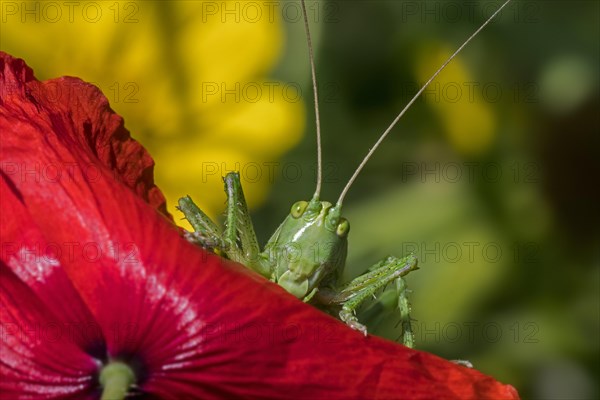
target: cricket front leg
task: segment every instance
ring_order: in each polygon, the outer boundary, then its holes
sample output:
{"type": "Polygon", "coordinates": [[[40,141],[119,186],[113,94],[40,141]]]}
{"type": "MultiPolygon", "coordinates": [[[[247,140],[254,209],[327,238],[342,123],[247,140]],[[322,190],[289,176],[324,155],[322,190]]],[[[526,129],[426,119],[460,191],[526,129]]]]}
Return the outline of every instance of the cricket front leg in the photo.
{"type": "Polygon", "coordinates": [[[185,236],[187,240],[204,248],[212,252],[217,253],[227,254],[227,246],[222,238],[222,234],[219,228],[193,201],[189,195],[179,199],[177,209],[181,211],[193,228],[195,232],[185,232],[185,236]]]}
{"type": "Polygon", "coordinates": [[[417,258],[413,255],[403,258],[389,257],[372,266],[368,272],[356,278],[342,288],[340,292],[331,300],[330,304],[337,304],[341,306],[340,319],[353,328],[367,334],[367,327],[359,322],[356,316],[356,310],[368,299],[372,297],[390,283],[394,282],[396,286],[396,292],[398,300],[396,304],[400,311],[403,330],[403,343],[409,347],[413,346],[412,332],[410,325],[410,307],[408,302],[406,285],[402,277],[417,268],[417,258]]]}
{"type": "Polygon", "coordinates": [[[272,274],[272,269],[268,259],[261,254],[251,218],[246,203],[238,172],[229,172],[224,179],[225,189],[227,196],[226,225],[223,239],[229,248],[234,249],[229,255],[232,260],[243,264],[267,278],[270,278],[272,274]]]}

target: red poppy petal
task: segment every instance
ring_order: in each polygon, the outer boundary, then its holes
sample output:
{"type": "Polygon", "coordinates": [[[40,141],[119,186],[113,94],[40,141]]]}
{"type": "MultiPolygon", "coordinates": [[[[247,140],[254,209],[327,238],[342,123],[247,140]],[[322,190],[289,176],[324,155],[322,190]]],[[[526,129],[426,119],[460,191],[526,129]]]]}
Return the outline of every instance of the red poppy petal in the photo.
{"type": "Polygon", "coordinates": [[[0,342],[0,391],[4,399],[43,394],[52,394],[56,396],[76,396],[80,398],[93,387],[98,386],[94,381],[99,362],[85,352],[93,351],[100,355],[105,354],[98,327],[61,268],[60,262],[51,251],[59,248],[44,241],[14,189],[8,186],[8,181],[2,176],[0,187],[2,194],[0,205],[3,213],[13,216],[11,220],[2,218],[1,234],[2,240],[2,260],[0,264],[0,342]]]}
{"type": "MultiPolygon", "coordinates": [[[[123,119],[110,108],[108,101],[98,88],[75,78],[63,77],[42,82],[36,80],[31,69],[21,60],[0,52],[0,70],[1,75],[0,96],[3,105],[2,112],[10,116],[14,124],[3,131],[3,140],[10,140],[11,136],[10,132],[18,132],[21,124],[33,123],[42,131],[54,131],[61,146],[88,156],[84,158],[83,171],[91,180],[97,174],[99,165],[105,166],[113,172],[114,177],[126,184],[142,198],[166,216],[170,217],[166,210],[166,200],[153,181],[153,172],[154,162],[148,153],[138,142],[131,138],[128,130],[124,128],[123,119]]],[[[57,180],[63,178],[71,173],[71,165],[62,159],[59,151],[51,164],[31,164],[32,170],[24,170],[20,164],[13,164],[3,159],[3,168],[12,175],[19,174],[22,178],[52,180],[57,180]]],[[[31,145],[43,145],[49,151],[54,147],[52,143],[44,143],[43,137],[31,145]]]]}
{"type": "MultiPolygon", "coordinates": [[[[20,214],[2,217],[2,222],[11,217],[14,224],[36,225],[46,242],[58,243],[60,250],[60,266],[103,331],[108,354],[128,361],[138,372],[140,391],[165,398],[221,398],[225,397],[280,398],[518,398],[516,391],[474,370],[459,366],[427,353],[416,351],[376,337],[365,337],[332,318],[301,302],[280,288],[239,265],[227,263],[192,246],[180,237],[175,227],[114,178],[106,167],[98,168],[99,173],[92,180],[85,172],[85,163],[94,159],[93,146],[81,146],[78,137],[88,137],[85,130],[68,135],[61,131],[68,126],[85,127],[68,122],[68,113],[58,116],[53,109],[50,114],[62,124],[38,123],[38,108],[21,105],[27,98],[12,96],[10,111],[4,98],[0,115],[0,129],[8,129],[8,140],[1,143],[3,170],[16,195],[9,202],[21,201],[32,219],[23,218],[20,214]],[[43,168],[59,161],[74,163],[70,179],[37,180],[4,171],[4,161],[23,164],[24,171],[30,171],[37,163],[43,168]],[[68,254],[67,242],[74,250],[68,254]]],[[[19,250],[24,244],[23,239],[2,230],[2,241],[13,241],[19,250]]],[[[95,103],[85,106],[88,115],[96,115],[93,106],[105,106],[105,102],[95,99],[95,103]]],[[[26,264],[30,274],[40,265],[26,264]]],[[[41,285],[59,285],[43,279],[41,285]]],[[[6,64],[11,68],[16,62],[10,58],[6,64]]],[[[43,305],[52,300],[44,299],[37,302],[43,305]]],[[[24,308],[34,307],[22,302],[24,308]]]]}

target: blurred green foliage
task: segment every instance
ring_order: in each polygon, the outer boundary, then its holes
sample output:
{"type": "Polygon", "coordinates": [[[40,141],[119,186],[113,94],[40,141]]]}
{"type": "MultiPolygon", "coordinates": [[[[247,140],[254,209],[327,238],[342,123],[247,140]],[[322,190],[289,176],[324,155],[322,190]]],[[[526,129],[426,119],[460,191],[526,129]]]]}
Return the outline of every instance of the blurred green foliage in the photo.
{"type": "MultiPolygon", "coordinates": [[[[346,277],[352,278],[386,255],[416,251],[422,268],[409,276],[418,347],[452,359],[468,359],[479,369],[517,387],[524,398],[594,398],[598,396],[600,295],[598,184],[600,128],[599,2],[589,1],[516,1],[462,53],[460,61],[470,73],[471,86],[495,117],[494,135],[488,146],[475,152],[464,151],[447,134],[447,121],[434,101],[419,100],[371,160],[347,196],[345,213],[351,224],[350,249],[346,277]]],[[[417,89],[424,50],[441,46],[456,48],[497,7],[497,2],[384,1],[309,2],[312,14],[321,105],[325,175],[323,199],[334,201],[363,156],[417,89]]],[[[260,238],[265,241],[297,199],[309,199],[313,192],[316,155],[313,112],[308,114],[306,139],[280,163],[300,166],[304,176],[296,182],[294,173],[278,177],[267,203],[254,214],[260,238]]],[[[302,80],[307,110],[312,107],[305,39],[300,22],[289,17],[287,54],[275,75],[286,82],[302,80]]],[[[377,329],[378,334],[394,339],[398,333],[393,317],[377,329]]],[[[439,101],[449,108],[470,107],[445,94],[441,88],[439,101]]],[[[459,84],[467,97],[467,86],[447,76],[445,83],[459,84]]],[[[474,119],[468,115],[462,118],[466,133],[474,119]]]]}

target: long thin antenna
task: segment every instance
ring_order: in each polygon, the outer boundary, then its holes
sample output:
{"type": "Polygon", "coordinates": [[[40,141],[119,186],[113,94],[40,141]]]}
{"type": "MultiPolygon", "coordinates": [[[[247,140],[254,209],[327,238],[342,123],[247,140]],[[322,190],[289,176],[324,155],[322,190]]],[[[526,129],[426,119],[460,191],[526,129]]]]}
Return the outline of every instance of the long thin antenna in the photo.
{"type": "Polygon", "coordinates": [[[320,195],[322,180],[322,157],[321,140],[320,121],[316,75],[314,61],[313,48],[311,38],[307,13],[306,9],[305,0],[301,0],[301,3],[304,21],[306,35],[309,53],[309,59],[310,63],[314,97],[314,101],[316,124],[317,146],[317,181],[315,193],[313,197],[314,199],[318,199],[320,195]]]}
{"type": "Polygon", "coordinates": [[[422,93],[428,86],[439,74],[458,54],[488,23],[492,21],[511,0],[507,0],[501,5],[499,9],[495,12],[470,36],[466,40],[442,65],[429,79],[414,96],[393,121],[380,137],[362,161],[356,170],[343,190],[337,202],[338,207],[342,204],[344,198],[349,189],[361,171],[375,151],[404,114],[422,93]]]}

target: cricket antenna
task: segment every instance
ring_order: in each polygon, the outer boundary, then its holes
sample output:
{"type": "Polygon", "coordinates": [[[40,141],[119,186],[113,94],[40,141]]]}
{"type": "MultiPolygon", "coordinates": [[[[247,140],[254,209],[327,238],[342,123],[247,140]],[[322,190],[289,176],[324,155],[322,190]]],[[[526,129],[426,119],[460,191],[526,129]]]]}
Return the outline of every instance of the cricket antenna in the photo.
{"type": "Polygon", "coordinates": [[[470,35],[458,49],[444,62],[413,97],[397,116],[390,125],[383,133],[359,165],[343,190],[337,202],[336,207],[340,207],[349,189],[357,177],[372,155],[389,133],[395,126],[403,115],[430,84],[439,74],[458,54],[473,38],[477,36],[482,29],[496,17],[501,11],[511,0],[506,0],[474,33],[470,35]]]}
{"type": "Polygon", "coordinates": [[[313,200],[318,200],[320,196],[322,180],[322,153],[321,142],[320,121],[318,99],[318,94],[316,76],[312,43],[310,33],[307,13],[306,9],[305,0],[301,0],[301,3],[304,21],[307,42],[309,53],[309,57],[314,97],[314,101],[316,124],[317,146],[317,182],[315,192],[313,196],[313,200]]]}

